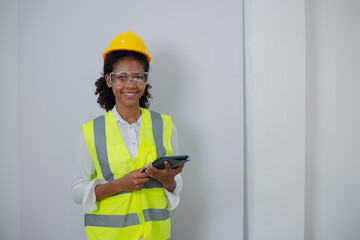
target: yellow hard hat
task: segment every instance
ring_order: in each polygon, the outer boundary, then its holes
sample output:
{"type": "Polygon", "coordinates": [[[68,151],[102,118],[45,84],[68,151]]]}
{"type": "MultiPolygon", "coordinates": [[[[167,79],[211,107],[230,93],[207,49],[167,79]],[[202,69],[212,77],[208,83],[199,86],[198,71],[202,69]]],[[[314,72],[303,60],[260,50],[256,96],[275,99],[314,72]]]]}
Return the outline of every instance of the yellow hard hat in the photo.
{"type": "Polygon", "coordinates": [[[151,61],[151,57],[149,52],[146,49],[146,47],[142,39],[135,34],[134,35],[131,31],[127,31],[129,32],[119,34],[114,38],[112,40],[108,48],[107,47],[103,53],[103,59],[105,62],[106,55],[111,52],[119,50],[125,50],[138,52],[146,56],[149,62],[151,61]]]}

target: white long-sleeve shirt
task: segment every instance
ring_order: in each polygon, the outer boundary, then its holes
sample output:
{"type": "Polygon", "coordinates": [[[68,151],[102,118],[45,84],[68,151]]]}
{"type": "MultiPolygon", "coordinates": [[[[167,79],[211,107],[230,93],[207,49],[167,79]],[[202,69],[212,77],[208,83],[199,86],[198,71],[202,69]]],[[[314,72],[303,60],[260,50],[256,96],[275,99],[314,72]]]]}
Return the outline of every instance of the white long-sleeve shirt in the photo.
{"type": "MultiPolygon", "coordinates": [[[[95,174],[95,168],[88,149],[83,132],[81,132],[77,142],[77,150],[75,160],[75,165],[73,175],[73,183],[71,189],[72,199],[77,203],[83,205],[84,212],[90,212],[97,209],[95,191],[95,186],[99,184],[103,184],[107,182],[106,180],[97,178],[91,180],[93,175],[95,174]]],[[[142,117],[141,115],[136,123],[130,124],[123,119],[114,106],[112,113],[114,117],[126,148],[128,151],[132,159],[136,158],[138,151],[138,147],[140,135],[140,131],[142,122],[142,117]]],[[[168,203],[168,210],[174,210],[180,201],[180,193],[183,185],[181,175],[179,174],[175,177],[176,187],[174,191],[170,192],[165,189],[164,190],[166,194],[168,203]]],[[[173,124],[171,139],[171,143],[173,151],[173,155],[179,155],[179,149],[178,134],[175,125],[173,124]]]]}

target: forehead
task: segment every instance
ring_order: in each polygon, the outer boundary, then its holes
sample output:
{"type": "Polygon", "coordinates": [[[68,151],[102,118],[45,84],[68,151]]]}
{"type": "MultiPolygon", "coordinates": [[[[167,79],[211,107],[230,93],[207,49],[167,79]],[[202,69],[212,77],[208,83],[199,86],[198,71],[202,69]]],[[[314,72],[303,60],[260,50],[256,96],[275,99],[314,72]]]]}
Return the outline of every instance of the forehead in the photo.
{"type": "Polygon", "coordinates": [[[142,62],[136,59],[132,58],[121,58],[123,59],[119,59],[113,66],[113,72],[128,71],[140,71],[140,72],[144,71],[144,68],[142,62]]]}

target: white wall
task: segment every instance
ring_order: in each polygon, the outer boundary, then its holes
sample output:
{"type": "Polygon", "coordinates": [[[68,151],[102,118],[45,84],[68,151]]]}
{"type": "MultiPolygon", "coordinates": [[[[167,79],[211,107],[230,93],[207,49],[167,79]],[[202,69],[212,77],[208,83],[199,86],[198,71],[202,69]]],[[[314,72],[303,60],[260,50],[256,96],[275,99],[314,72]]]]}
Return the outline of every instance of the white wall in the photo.
{"type": "MultiPolygon", "coordinates": [[[[38,0],[32,1],[18,0],[18,8],[6,20],[14,18],[11,27],[19,33],[11,39],[20,39],[14,66],[18,63],[18,85],[12,86],[12,82],[2,80],[5,89],[11,87],[18,100],[12,107],[19,114],[14,116],[19,137],[13,141],[14,152],[19,152],[11,168],[16,172],[18,163],[19,172],[12,186],[16,186],[16,181],[20,181],[19,187],[14,189],[19,195],[11,207],[19,206],[20,216],[12,226],[21,230],[21,235],[10,239],[85,239],[81,206],[76,205],[70,198],[70,191],[75,145],[80,130],[80,126],[103,112],[98,106],[94,94],[94,82],[101,72],[102,52],[114,36],[129,29],[143,38],[153,57],[150,80],[152,81],[154,98],[151,109],[172,115],[179,131],[182,152],[190,154],[192,160],[183,172],[184,187],[180,206],[173,213],[173,239],[241,239],[243,228],[243,151],[242,44],[242,4],[238,1],[192,1],[170,2],[165,0],[121,2],[117,1],[52,1],[38,0]]],[[[0,232],[12,233],[11,228],[0,232]]]]}
{"type": "Polygon", "coordinates": [[[0,239],[19,239],[19,213],[19,176],[18,145],[18,71],[18,67],[17,62],[18,58],[17,41],[17,1],[7,0],[2,0],[0,3],[0,34],[1,38],[0,51],[0,107],[1,114],[0,135],[0,187],[1,191],[0,210],[0,239]]]}
{"type": "Polygon", "coordinates": [[[336,240],[340,239],[355,240],[360,239],[360,108],[360,67],[360,30],[359,26],[360,20],[360,2],[356,0],[336,1],[315,0],[307,2],[307,76],[307,169],[308,173],[307,184],[307,204],[306,211],[307,215],[306,240],[336,240]]]}
{"type": "Polygon", "coordinates": [[[304,239],[304,219],[305,211],[304,207],[305,187],[305,27],[304,0],[284,1],[244,0],[245,20],[245,93],[246,165],[245,169],[246,175],[246,213],[245,217],[246,227],[245,239],[254,240],[297,240],[304,239]]]}
{"type": "Polygon", "coordinates": [[[360,239],[360,170],[359,153],[360,134],[359,81],[360,31],[358,27],[360,5],[359,1],[341,1],[309,0],[279,1],[245,0],[245,107],[246,145],[245,149],[246,189],[245,240],[276,240],[280,239],[333,240],[343,239],[356,240],[360,239]]]}

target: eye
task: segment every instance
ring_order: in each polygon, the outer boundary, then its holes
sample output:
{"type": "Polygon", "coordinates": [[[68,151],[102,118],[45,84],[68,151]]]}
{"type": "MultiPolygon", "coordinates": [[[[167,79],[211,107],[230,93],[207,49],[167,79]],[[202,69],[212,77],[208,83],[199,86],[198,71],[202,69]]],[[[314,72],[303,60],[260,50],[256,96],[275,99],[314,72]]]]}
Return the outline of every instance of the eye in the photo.
{"type": "Polygon", "coordinates": [[[116,79],[121,80],[122,80],[126,79],[126,75],[118,75],[117,74],[116,79]]]}
{"type": "Polygon", "coordinates": [[[144,80],[145,78],[145,76],[141,74],[139,74],[134,77],[134,78],[138,80],[144,80]]]}

